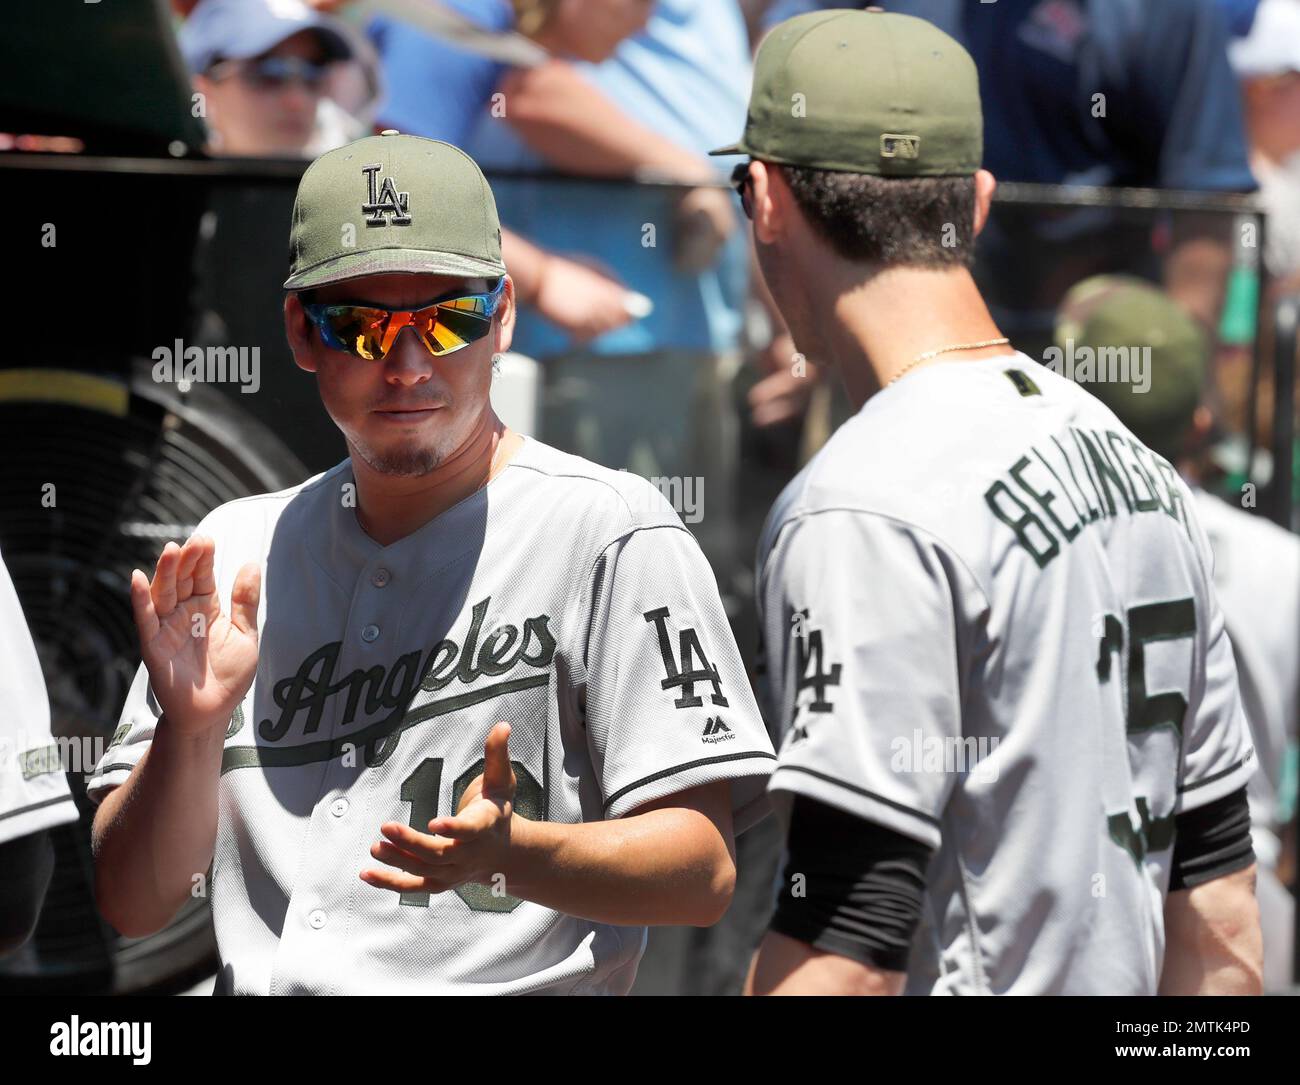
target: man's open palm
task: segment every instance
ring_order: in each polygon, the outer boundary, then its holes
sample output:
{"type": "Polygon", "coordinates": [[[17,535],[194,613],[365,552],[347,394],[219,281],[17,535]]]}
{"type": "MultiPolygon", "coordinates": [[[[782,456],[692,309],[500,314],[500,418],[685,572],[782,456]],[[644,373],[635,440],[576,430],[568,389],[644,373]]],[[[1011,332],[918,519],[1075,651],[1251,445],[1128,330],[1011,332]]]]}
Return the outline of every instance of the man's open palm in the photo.
{"type": "Polygon", "coordinates": [[[199,734],[227,722],[248,690],[255,676],[258,658],[257,612],[260,595],[260,568],[255,564],[245,564],[238,572],[232,593],[230,616],[223,615],[217,593],[214,569],[215,541],[209,537],[194,536],[181,547],[169,542],[160,555],[152,582],[142,571],[133,570],[131,582],[132,606],[151,687],[170,723],[182,732],[199,734]]]}

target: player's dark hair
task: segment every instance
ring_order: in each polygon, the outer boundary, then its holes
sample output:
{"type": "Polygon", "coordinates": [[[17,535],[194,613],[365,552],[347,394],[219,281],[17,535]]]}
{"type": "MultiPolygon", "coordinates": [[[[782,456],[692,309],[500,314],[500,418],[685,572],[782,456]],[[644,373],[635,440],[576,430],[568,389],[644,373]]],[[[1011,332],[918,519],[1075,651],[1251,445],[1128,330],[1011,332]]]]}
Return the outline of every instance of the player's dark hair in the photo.
{"type": "Polygon", "coordinates": [[[780,168],[787,181],[797,204],[817,233],[844,259],[887,267],[905,266],[927,268],[969,267],[973,261],[975,189],[974,177],[894,178],[781,164],[780,168]]]}

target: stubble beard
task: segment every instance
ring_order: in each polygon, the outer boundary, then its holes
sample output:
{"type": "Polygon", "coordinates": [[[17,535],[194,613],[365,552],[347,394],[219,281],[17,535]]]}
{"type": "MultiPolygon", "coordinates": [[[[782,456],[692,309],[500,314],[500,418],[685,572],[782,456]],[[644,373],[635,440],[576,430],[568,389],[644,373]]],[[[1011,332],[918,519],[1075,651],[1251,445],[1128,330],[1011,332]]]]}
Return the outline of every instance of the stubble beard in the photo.
{"type": "Polygon", "coordinates": [[[415,478],[426,475],[436,470],[446,461],[453,450],[447,446],[445,437],[430,445],[421,445],[416,443],[400,444],[387,450],[379,450],[364,444],[353,444],[365,463],[378,474],[395,477],[415,478]]]}
{"type": "Polygon", "coordinates": [[[368,449],[359,449],[367,465],[378,474],[397,477],[421,477],[434,471],[442,464],[445,458],[440,449],[416,448],[380,454],[368,449]]]}

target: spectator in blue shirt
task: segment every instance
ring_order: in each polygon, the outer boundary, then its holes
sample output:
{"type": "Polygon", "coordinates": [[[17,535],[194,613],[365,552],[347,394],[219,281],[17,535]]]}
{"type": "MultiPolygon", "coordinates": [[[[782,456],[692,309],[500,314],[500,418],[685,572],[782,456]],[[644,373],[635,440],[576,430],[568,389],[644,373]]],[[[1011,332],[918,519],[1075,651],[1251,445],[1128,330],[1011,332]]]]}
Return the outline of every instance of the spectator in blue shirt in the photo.
{"type": "MultiPolygon", "coordinates": [[[[505,59],[521,50],[513,32],[516,5],[504,0],[448,0],[442,5],[482,32],[473,44],[436,36],[380,14],[366,28],[381,57],[389,90],[378,111],[379,125],[448,142],[474,153],[470,137],[479,120],[491,110],[499,116],[506,110],[502,83],[512,69],[505,59]]],[[[521,301],[534,307],[564,338],[580,343],[627,324],[632,315],[630,292],[611,273],[528,242],[511,224],[503,206],[503,253],[521,301]]],[[[643,25],[648,11],[646,0],[619,0],[592,18],[594,4],[572,5],[534,30],[544,46],[578,50],[598,58],[608,55],[620,40],[643,25]]],[[[536,354],[532,344],[516,343],[516,350],[536,354]]]]}
{"type": "MultiPolygon", "coordinates": [[[[930,20],[963,44],[977,63],[984,114],[984,164],[1001,182],[1253,192],[1241,102],[1228,56],[1227,15],[1240,27],[1252,17],[1247,0],[1000,0],[990,5],[961,0],[877,0],[885,9],[930,20]]],[[[1070,285],[1097,272],[1127,271],[1163,279],[1170,293],[1211,332],[1218,327],[1230,257],[1226,216],[1175,215],[1168,225],[1166,251],[1156,259],[1151,216],[1126,216],[1103,207],[1053,211],[1000,209],[981,238],[978,273],[999,323],[1031,357],[1049,343],[1053,311],[1070,285]]],[[[775,374],[754,393],[784,404],[783,416],[799,409],[810,394],[806,384],[775,374]]],[[[765,12],[765,28],[805,10],[855,6],[833,0],[778,0],[765,12]]]]}
{"type": "MultiPolygon", "coordinates": [[[[729,125],[743,121],[748,84],[748,50],[744,26],[733,0],[620,0],[595,4],[602,20],[573,18],[585,5],[542,5],[552,16],[529,36],[559,55],[533,67],[513,67],[497,57],[434,38],[380,17],[369,28],[383,57],[391,93],[379,116],[385,125],[456,143],[489,170],[549,171],[612,177],[654,176],[665,181],[717,183],[721,175],[704,153],[729,125]],[[616,32],[632,30],[638,11],[645,30],[620,42],[616,32]]],[[[657,316],[602,331],[587,348],[605,356],[671,348],[718,350],[736,344],[744,279],[743,246],[729,192],[710,186],[687,191],[497,182],[504,223],[511,232],[505,255],[525,301],[532,299],[530,264],[552,269],[555,258],[575,253],[650,298],[657,316]],[[526,236],[552,259],[541,260],[518,236],[526,236]]],[[[542,308],[549,320],[523,323],[518,349],[542,358],[577,347],[587,337],[542,308]]],[[[502,0],[452,3],[485,30],[506,35],[515,24],[515,6],[502,0]]]]}
{"type": "MultiPolygon", "coordinates": [[[[1237,25],[1247,25],[1252,12],[1242,0],[1000,0],[994,5],[962,0],[880,0],[886,9],[927,19],[961,42],[976,61],[985,116],[985,165],[999,180],[1061,184],[1112,185],[1218,191],[1253,191],[1241,106],[1227,52],[1226,10],[1237,25]]],[[[779,0],[766,12],[766,27],[802,11],[855,5],[817,0],[779,0]]]]}
{"type": "MultiPolygon", "coordinates": [[[[380,53],[388,82],[387,95],[380,109],[379,117],[386,126],[462,146],[510,66],[458,43],[425,33],[383,14],[370,21],[367,32],[380,53]]],[[[449,0],[443,5],[471,19],[485,30],[505,33],[514,27],[514,11],[508,0],[449,0]]]]}

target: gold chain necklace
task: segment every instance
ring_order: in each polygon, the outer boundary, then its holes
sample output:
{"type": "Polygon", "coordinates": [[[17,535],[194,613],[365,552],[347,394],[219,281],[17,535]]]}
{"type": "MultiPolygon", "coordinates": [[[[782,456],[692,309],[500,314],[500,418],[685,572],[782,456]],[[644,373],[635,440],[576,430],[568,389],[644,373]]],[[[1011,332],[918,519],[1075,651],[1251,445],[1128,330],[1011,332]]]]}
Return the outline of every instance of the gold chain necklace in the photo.
{"type": "Polygon", "coordinates": [[[893,384],[918,364],[945,353],[967,350],[979,349],[999,345],[1009,344],[1010,340],[1005,337],[976,342],[950,345],[921,353],[901,369],[887,382],[886,387],[893,384]]]}

